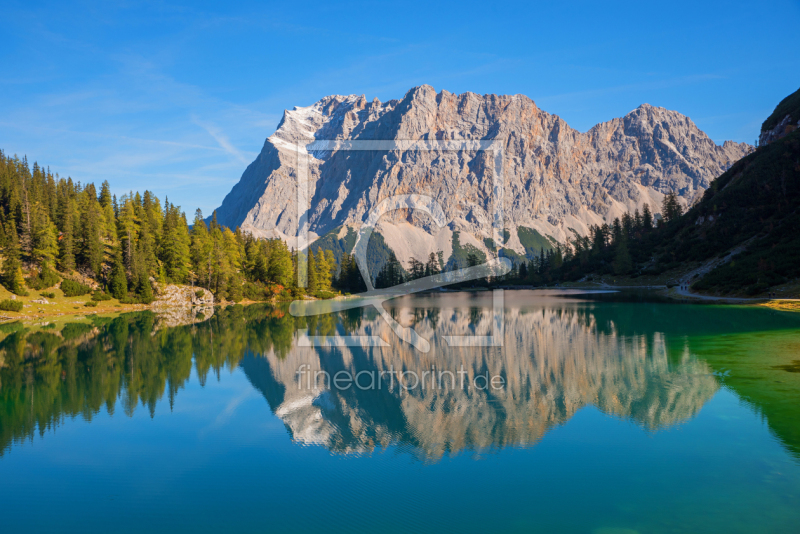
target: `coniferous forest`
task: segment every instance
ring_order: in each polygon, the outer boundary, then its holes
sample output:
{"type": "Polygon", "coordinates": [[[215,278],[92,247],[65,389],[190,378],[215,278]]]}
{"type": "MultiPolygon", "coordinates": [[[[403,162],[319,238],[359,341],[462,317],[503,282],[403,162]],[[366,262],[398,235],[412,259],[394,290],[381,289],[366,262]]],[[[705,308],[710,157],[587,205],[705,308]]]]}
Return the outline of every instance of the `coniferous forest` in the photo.
{"type": "Polygon", "coordinates": [[[330,252],[319,251],[308,256],[308,288],[297,289],[296,270],[297,255],[280,240],[260,240],[217,224],[214,215],[207,225],[199,209],[195,213],[191,228],[182,209],[165,198],[163,202],[149,191],[126,193],[119,198],[112,194],[107,180],[97,188],[93,183],[84,184],[60,177],[37,163],[29,164],[26,158],[10,157],[0,151],[0,244],[3,259],[0,280],[5,288],[17,295],[27,295],[29,290],[45,290],[59,284],[66,297],[94,292],[100,299],[114,297],[125,303],[149,303],[154,299],[152,282],[190,284],[211,290],[218,299],[239,301],[243,298],[263,300],[282,293],[296,296],[305,292],[324,296],[330,291],[337,264],[330,252]]]}

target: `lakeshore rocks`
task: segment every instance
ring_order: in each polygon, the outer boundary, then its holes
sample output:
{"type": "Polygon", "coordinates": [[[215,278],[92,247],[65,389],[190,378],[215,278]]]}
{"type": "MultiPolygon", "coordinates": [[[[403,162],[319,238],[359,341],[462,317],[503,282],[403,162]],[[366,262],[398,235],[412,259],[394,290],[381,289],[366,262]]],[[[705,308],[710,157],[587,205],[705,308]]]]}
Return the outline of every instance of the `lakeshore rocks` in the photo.
{"type": "Polygon", "coordinates": [[[189,286],[169,284],[157,286],[157,299],[152,303],[151,308],[158,316],[155,331],[164,328],[196,323],[209,319],[214,313],[214,297],[210,291],[200,288],[193,288],[189,286]]]}
{"type": "Polygon", "coordinates": [[[156,289],[156,299],[152,304],[153,308],[166,307],[181,307],[198,306],[205,307],[214,305],[214,295],[209,291],[202,288],[195,288],[183,285],[168,284],[166,285],[159,285],[156,289]]]}

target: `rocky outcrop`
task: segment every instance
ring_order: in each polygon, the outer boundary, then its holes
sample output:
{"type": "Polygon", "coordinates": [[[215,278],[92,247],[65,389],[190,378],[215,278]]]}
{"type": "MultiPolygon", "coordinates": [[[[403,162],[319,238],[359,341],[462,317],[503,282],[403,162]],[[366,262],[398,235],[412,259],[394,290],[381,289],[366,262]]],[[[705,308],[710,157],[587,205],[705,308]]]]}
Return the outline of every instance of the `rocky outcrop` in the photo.
{"type": "Polygon", "coordinates": [[[448,226],[438,229],[428,217],[415,212],[397,212],[382,219],[379,229],[394,251],[448,243],[453,232],[459,230],[462,241],[482,249],[491,227],[493,165],[490,154],[480,151],[358,151],[336,150],[307,153],[306,147],[315,140],[499,140],[503,148],[505,227],[512,230],[508,246],[524,253],[515,230],[523,226],[560,241],[575,232],[586,233],[589,225],[608,221],[647,202],[658,212],[663,195],[674,190],[684,205],[693,202],[715,178],[753,148],[747,144],[730,142],[718,146],[684,114],[645,104],[623,117],[599,124],[582,134],[559,117],[543,111],[525,95],[510,96],[438,93],[429,85],[413,88],[400,100],[370,102],[363,96],[329,96],[308,107],[286,111],[277,131],[267,139],[261,152],[216,211],[219,222],[260,236],[284,238],[293,245],[303,213],[297,211],[297,178],[307,161],[310,208],[306,222],[311,239],[342,226],[359,226],[373,206],[390,195],[416,192],[431,196],[442,206],[448,226]]]}
{"type": "Polygon", "coordinates": [[[798,90],[784,98],[776,107],[772,114],[766,119],[762,125],[758,143],[763,146],[783,137],[796,130],[800,127],[800,88],[798,90]]]}
{"type": "Polygon", "coordinates": [[[759,139],[759,145],[762,146],[781,138],[796,130],[800,127],[800,120],[798,120],[796,124],[792,122],[792,117],[788,113],[775,127],[761,132],[759,139]]]}
{"type": "Polygon", "coordinates": [[[212,293],[206,289],[198,288],[182,285],[167,284],[165,285],[158,285],[156,293],[156,299],[152,304],[153,308],[166,307],[183,307],[196,306],[205,307],[214,305],[214,297],[212,293]]]}
{"type": "Polygon", "coordinates": [[[197,323],[208,319],[214,315],[214,297],[210,291],[200,288],[195,288],[188,286],[168,284],[158,286],[156,300],[150,305],[158,317],[154,331],[164,328],[197,323]]]}

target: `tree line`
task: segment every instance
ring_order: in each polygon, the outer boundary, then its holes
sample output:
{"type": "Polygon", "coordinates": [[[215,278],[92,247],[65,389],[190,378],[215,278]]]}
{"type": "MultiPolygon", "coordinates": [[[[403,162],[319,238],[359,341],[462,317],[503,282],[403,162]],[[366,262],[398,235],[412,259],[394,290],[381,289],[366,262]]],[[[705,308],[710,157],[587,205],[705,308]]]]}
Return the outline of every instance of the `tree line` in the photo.
{"type": "MultiPolygon", "coordinates": [[[[26,158],[9,157],[0,150],[0,245],[3,260],[0,281],[13,294],[26,295],[29,289],[41,290],[55,286],[62,278],[83,282],[94,281],[107,293],[123,302],[148,303],[154,299],[152,282],[192,284],[212,291],[219,298],[238,301],[245,297],[255,300],[264,300],[279,294],[295,297],[305,293],[323,295],[339,287],[339,267],[330,251],[302,254],[290,249],[279,239],[260,239],[220,225],[214,213],[207,225],[199,208],[190,227],[182,209],[165,198],[163,202],[150,191],[126,193],[117,199],[106,180],[98,190],[93,183],[83,184],[61,177],[36,163],[30,166],[26,158]],[[298,274],[298,261],[306,284],[300,288],[298,274]]],[[[343,284],[349,287],[353,274],[347,264],[343,284]]]]}

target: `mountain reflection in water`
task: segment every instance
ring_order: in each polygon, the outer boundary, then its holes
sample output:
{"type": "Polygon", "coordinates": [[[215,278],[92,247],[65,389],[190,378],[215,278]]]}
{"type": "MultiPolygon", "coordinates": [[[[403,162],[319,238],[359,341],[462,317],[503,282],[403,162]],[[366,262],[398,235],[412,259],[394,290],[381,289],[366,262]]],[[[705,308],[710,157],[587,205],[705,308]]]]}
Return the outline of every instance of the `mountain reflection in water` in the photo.
{"type": "MultiPolygon", "coordinates": [[[[433,340],[431,353],[422,354],[399,342],[386,347],[295,348],[282,358],[249,356],[240,363],[248,377],[300,443],[322,445],[336,452],[359,452],[396,444],[408,445],[428,459],[450,452],[536,444],[551,427],[565,422],[582,407],[593,404],[605,412],[630,419],[653,431],[691,418],[717,390],[717,383],[708,366],[685,352],[670,362],[662,334],[623,337],[614,332],[599,332],[593,316],[584,310],[542,309],[531,311],[510,310],[505,314],[504,347],[447,347],[442,336],[471,334],[472,325],[490,321],[492,310],[440,308],[438,324],[429,317],[410,320],[422,336],[433,340]],[[385,379],[382,388],[335,388],[320,370],[332,377],[344,370],[349,377],[366,372],[387,377],[392,369],[421,375],[432,369],[452,372],[456,377],[455,385],[446,375],[442,383],[426,381],[408,389],[385,379]],[[474,387],[475,375],[503,376],[505,384],[502,388],[474,387]],[[456,374],[462,369],[467,372],[463,387],[456,374]],[[301,380],[297,372],[304,364],[307,371],[301,380]]],[[[353,333],[391,338],[390,328],[380,317],[363,320],[353,333]]],[[[370,375],[364,374],[361,384],[371,385],[370,375]]]]}
{"type": "Polygon", "coordinates": [[[745,309],[635,304],[596,304],[572,299],[534,298],[522,292],[507,299],[503,347],[449,347],[443,336],[488,334],[492,320],[491,297],[462,294],[408,297],[391,302],[393,317],[431,341],[432,350],[424,354],[397,340],[388,325],[374,312],[355,310],[311,318],[293,318],[282,307],[256,306],[224,308],[202,323],[159,328],[157,315],[147,312],[108,318],[95,317],[57,329],[25,327],[18,323],[3,325],[0,346],[0,455],[16,443],[79,416],[89,421],[100,409],[112,413],[120,407],[129,416],[142,404],[155,416],[156,401],[167,394],[171,405],[194,368],[201,383],[239,365],[298,444],[317,444],[337,453],[360,453],[395,445],[427,461],[461,451],[483,451],[501,447],[534,445],[553,427],[567,422],[582,407],[591,406],[654,431],[680,423],[694,416],[721,386],[713,368],[691,350],[691,336],[799,326],[796,318],[745,309]],[[397,382],[370,389],[332,387],[319,372],[375,373],[398,371],[421,373],[432,370],[466,373],[468,385],[476,375],[502,376],[504,388],[432,387],[402,388],[397,382]],[[379,336],[390,344],[385,347],[297,347],[298,329],[320,336],[344,335],[379,336]]]}

